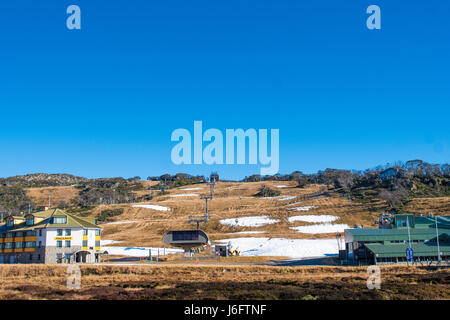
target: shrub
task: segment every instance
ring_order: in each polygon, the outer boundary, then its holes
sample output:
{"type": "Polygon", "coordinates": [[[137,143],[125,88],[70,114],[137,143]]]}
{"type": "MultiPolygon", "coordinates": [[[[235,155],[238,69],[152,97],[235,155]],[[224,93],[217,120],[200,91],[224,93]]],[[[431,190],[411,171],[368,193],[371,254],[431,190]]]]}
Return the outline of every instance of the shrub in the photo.
{"type": "Polygon", "coordinates": [[[111,218],[122,214],[123,212],[123,208],[118,208],[116,209],[109,209],[101,211],[97,218],[99,219],[97,220],[104,222],[113,220],[111,218]]]}
{"type": "Polygon", "coordinates": [[[271,189],[268,187],[264,185],[258,190],[260,191],[256,194],[254,195],[257,197],[273,197],[278,196],[282,193],[281,192],[277,190],[271,189]]]}

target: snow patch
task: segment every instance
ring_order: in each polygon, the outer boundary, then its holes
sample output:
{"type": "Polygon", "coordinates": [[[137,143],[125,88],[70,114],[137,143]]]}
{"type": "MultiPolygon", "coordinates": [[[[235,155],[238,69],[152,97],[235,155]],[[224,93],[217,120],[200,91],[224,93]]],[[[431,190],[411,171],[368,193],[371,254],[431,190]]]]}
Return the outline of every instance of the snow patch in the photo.
{"type": "Polygon", "coordinates": [[[172,209],[167,207],[157,205],[145,204],[141,205],[134,205],[131,207],[139,207],[151,209],[161,211],[169,211],[172,209]]]}
{"type": "Polygon", "coordinates": [[[180,253],[185,252],[181,249],[164,248],[146,247],[110,247],[104,246],[106,247],[102,247],[102,251],[107,251],[109,255],[120,255],[136,257],[149,257],[149,250],[151,250],[152,257],[158,255],[158,248],[159,250],[159,255],[170,254],[180,253]]]}
{"type": "Polygon", "coordinates": [[[279,188],[287,188],[290,186],[282,185],[277,185],[274,187],[279,188]]]}
{"type": "Polygon", "coordinates": [[[261,197],[261,199],[274,199],[281,198],[284,196],[275,196],[271,197],[261,197]]]}
{"type": "Polygon", "coordinates": [[[336,239],[296,239],[274,238],[266,238],[244,237],[246,238],[223,239],[216,242],[226,243],[230,243],[233,249],[239,250],[242,256],[280,256],[294,258],[320,257],[330,255],[338,255],[338,247],[336,239]]]}
{"type": "Polygon", "coordinates": [[[302,215],[300,216],[294,216],[287,218],[288,222],[300,221],[307,222],[317,223],[332,222],[340,218],[330,215],[302,215]]]}
{"type": "Polygon", "coordinates": [[[111,222],[102,224],[105,225],[112,225],[125,224],[132,223],[136,223],[139,221],[118,221],[116,222],[111,222]]]}
{"type": "Polygon", "coordinates": [[[265,231],[244,231],[240,232],[228,233],[229,235],[238,234],[258,234],[265,233],[265,231]]]}
{"type": "Polygon", "coordinates": [[[100,241],[101,246],[110,245],[108,244],[120,243],[124,241],[108,240],[100,240],[100,241]]]}
{"type": "Polygon", "coordinates": [[[309,211],[309,210],[317,208],[317,206],[300,206],[302,207],[297,207],[289,208],[288,210],[304,211],[309,211]]]}
{"type": "Polygon", "coordinates": [[[295,196],[286,196],[288,197],[281,198],[276,201],[284,201],[294,199],[297,197],[295,196]]]}
{"type": "Polygon", "coordinates": [[[229,225],[235,227],[235,226],[248,227],[258,227],[279,222],[281,220],[275,219],[271,219],[267,216],[250,216],[246,217],[236,218],[226,219],[220,220],[220,223],[225,225],[229,225]]]}
{"type": "Polygon", "coordinates": [[[180,190],[187,191],[200,190],[204,188],[202,187],[194,187],[190,188],[186,188],[180,190]]]}
{"type": "Polygon", "coordinates": [[[331,233],[344,232],[345,229],[349,229],[349,226],[346,224],[333,224],[328,223],[324,224],[318,224],[305,226],[291,227],[289,228],[295,230],[298,232],[303,233],[313,234],[326,233],[331,233]]]}
{"type": "Polygon", "coordinates": [[[177,194],[173,195],[170,195],[170,197],[185,197],[198,196],[198,194],[177,194]]]}

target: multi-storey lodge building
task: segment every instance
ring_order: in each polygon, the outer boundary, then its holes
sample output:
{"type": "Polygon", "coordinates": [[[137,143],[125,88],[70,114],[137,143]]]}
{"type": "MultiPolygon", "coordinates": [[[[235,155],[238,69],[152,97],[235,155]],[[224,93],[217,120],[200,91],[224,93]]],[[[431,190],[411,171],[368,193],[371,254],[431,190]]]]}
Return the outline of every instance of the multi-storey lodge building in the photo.
{"type": "Polygon", "coordinates": [[[52,209],[28,214],[22,217],[18,216],[9,216],[5,218],[5,223],[0,226],[0,263],[90,263],[99,262],[101,253],[100,248],[100,235],[102,228],[96,225],[96,221],[92,219],[78,217],[58,209],[52,209]]]}

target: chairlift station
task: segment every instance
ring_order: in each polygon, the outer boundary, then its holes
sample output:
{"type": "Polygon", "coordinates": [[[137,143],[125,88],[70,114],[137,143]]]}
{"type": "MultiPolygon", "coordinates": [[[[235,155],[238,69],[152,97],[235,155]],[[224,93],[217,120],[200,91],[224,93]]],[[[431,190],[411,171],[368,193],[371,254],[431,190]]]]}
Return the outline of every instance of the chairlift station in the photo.
{"type": "Polygon", "coordinates": [[[207,223],[209,219],[208,204],[208,200],[212,200],[214,191],[215,179],[211,179],[210,186],[210,194],[207,196],[202,196],[201,199],[204,199],[206,203],[205,212],[205,216],[189,216],[188,223],[196,223],[196,229],[192,230],[172,230],[167,232],[164,236],[162,240],[163,243],[174,247],[183,248],[186,255],[190,254],[191,250],[197,248],[202,247],[209,244],[209,239],[207,235],[204,231],[200,230],[200,223],[207,223]]]}

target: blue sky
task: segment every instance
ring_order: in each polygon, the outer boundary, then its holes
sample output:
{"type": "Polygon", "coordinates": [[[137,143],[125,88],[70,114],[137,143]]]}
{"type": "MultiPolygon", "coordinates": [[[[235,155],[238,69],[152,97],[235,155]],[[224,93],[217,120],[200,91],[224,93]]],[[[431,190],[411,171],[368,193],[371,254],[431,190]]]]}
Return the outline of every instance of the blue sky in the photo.
{"type": "Polygon", "coordinates": [[[402,1],[398,0],[344,1],[210,1],[115,1],[91,0],[25,1],[17,0],[0,2],[0,105],[3,117],[0,127],[0,177],[36,172],[67,173],[90,177],[153,175],[181,172],[204,175],[216,169],[222,177],[237,179],[259,171],[259,165],[195,165],[177,166],[171,163],[170,152],[175,143],[169,141],[173,130],[183,127],[193,132],[193,120],[202,120],[204,128],[280,129],[280,173],[289,173],[297,169],[310,173],[324,168],[363,169],[398,160],[421,159],[434,163],[448,162],[450,155],[449,111],[450,103],[450,25],[448,1],[402,1]],[[73,3],[81,7],[82,30],[67,30],[66,25],[66,8],[73,3]],[[365,9],[372,4],[381,6],[381,30],[367,30],[365,9]]]}

